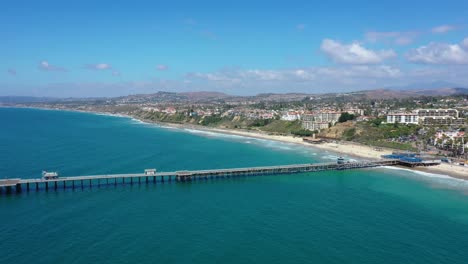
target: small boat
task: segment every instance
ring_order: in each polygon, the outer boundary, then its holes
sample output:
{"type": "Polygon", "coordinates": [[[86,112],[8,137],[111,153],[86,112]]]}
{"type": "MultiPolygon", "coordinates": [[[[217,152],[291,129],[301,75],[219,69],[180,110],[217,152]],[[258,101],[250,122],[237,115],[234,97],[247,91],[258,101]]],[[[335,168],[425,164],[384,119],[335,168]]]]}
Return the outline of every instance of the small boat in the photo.
{"type": "Polygon", "coordinates": [[[337,160],[337,164],[344,164],[345,162],[344,158],[343,157],[339,157],[337,160]]]}

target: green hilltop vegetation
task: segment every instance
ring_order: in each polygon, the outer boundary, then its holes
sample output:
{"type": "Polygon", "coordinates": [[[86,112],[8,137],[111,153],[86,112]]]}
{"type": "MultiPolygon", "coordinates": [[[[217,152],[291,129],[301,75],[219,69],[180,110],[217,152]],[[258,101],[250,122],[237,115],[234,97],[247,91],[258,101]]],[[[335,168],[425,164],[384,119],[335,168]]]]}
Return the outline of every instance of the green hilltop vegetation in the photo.
{"type": "Polygon", "coordinates": [[[189,124],[217,128],[255,130],[265,132],[270,134],[304,136],[311,136],[313,132],[302,128],[300,121],[287,121],[276,119],[255,119],[255,120],[244,118],[239,116],[231,117],[218,115],[206,116],[202,117],[198,116],[190,116],[184,113],[169,114],[158,112],[153,112],[139,111],[134,113],[135,116],[144,120],[155,122],[165,123],[189,124]]]}
{"type": "Polygon", "coordinates": [[[216,115],[202,117],[197,115],[191,116],[185,113],[170,114],[159,112],[149,112],[140,110],[133,113],[138,118],[152,122],[165,123],[189,124],[215,128],[253,130],[275,135],[288,135],[304,137],[317,133],[319,137],[330,139],[352,141],[367,145],[378,147],[384,147],[403,150],[414,151],[418,149],[420,142],[415,140],[411,142],[411,136],[417,135],[419,139],[425,140],[429,139],[429,135],[433,135],[435,131],[427,131],[423,133],[425,130],[421,125],[390,124],[386,124],[383,118],[377,118],[370,121],[358,122],[354,121],[355,116],[344,112],[336,125],[318,132],[303,129],[301,125],[301,121],[286,121],[277,119],[250,119],[238,116],[237,117],[216,115]]]}
{"type": "Polygon", "coordinates": [[[418,125],[409,125],[394,123],[396,124],[389,124],[383,123],[383,118],[379,118],[365,122],[360,122],[348,121],[325,130],[321,131],[320,136],[356,142],[377,147],[385,147],[403,150],[413,151],[417,150],[417,141],[411,142],[410,138],[415,135],[421,136],[420,132],[423,127],[418,125]]]}

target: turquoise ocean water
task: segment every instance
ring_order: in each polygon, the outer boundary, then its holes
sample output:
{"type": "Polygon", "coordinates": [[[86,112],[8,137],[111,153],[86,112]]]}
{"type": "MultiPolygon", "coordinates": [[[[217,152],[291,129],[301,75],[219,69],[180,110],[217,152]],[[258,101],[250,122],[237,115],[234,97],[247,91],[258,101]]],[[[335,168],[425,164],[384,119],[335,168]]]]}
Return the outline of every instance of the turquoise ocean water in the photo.
{"type": "MultiPolygon", "coordinates": [[[[465,181],[403,170],[378,168],[374,169],[290,175],[250,177],[179,184],[175,183],[108,186],[71,190],[24,192],[19,195],[0,194],[0,263],[426,263],[468,263],[468,185],[465,181]]],[[[162,128],[125,118],[71,112],[2,108],[0,112],[0,178],[10,177],[37,178],[42,170],[58,171],[63,175],[76,175],[139,172],[146,168],[174,170],[236,167],[332,161],[337,157],[332,153],[276,142],[186,130],[162,128]]]]}

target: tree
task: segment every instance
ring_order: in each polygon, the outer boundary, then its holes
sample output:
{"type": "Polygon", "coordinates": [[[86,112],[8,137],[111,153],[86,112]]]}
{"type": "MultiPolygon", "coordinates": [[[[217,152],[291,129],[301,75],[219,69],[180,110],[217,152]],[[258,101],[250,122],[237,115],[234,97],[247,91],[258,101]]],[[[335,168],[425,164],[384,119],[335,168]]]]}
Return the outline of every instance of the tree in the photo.
{"type": "Polygon", "coordinates": [[[339,123],[341,123],[345,122],[349,120],[353,120],[355,117],[355,115],[351,114],[347,113],[349,112],[345,112],[341,114],[338,120],[339,123]]]}
{"type": "Polygon", "coordinates": [[[297,129],[299,130],[295,130],[291,131],[292,134],[298,136],[312,136],[313,132],[309,130],[303,129],[297,129]]]}

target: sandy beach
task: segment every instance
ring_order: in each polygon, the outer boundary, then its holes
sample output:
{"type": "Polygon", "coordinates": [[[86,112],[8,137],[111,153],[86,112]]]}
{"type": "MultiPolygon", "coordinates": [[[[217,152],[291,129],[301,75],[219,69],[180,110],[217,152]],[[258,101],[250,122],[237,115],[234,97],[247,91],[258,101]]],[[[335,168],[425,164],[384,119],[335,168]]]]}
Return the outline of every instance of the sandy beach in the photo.
{"type": "MultiPolygon", "coordinates": [[[[339,141],[335,143],[324,142],[317,144],[313,144],[303,141],[302,137],[298,137],[277,135],[272,135],[259,131],[254,131],[227,129],[206,127],[197,125],[184,124],[166,123],[157,122],[150,120],[143,120],[136,117],[125,115],[100,112],[79,111],[70,109],[68,111],[85,112],[101,115],[106,115],[131,118],[147,123],[155,124],[162,127],[167,127],[183,129],[189,129],[241,136],[282,142],[296,144],[312,148],[320,149],[336,153],[339,155],[348,156],[352,156],[370,160],[381,159],[381,155],[388,154],[398,150],[386,148],[381,148],[377,150],[373,147],[347,141],[339,141]]],[[[440,165],[428,167],[404,168],[436,174],[441,174],[460,179],[468,179],[468,166],[461,166],[457,164],[447,163],[441,163],[440,165]]],[[[66,109],[49,109],[50,110],[66,111],[66,109]]],[[[41,109],[48,109],[46,108],[38,108],[41,109]]]]}
{"type": "MultiPolygon", "coordinates": [[[[370,159],[372,160],[381,159],[381,155],[390,154],[397,150],[385,148],[381,148],[377,150],[373,147],[352,142],[342,141],[331,143],[327,142],[316,144],[307,143],[300,137],[274,135],[270,135],[265,133],[254,131],[232,130],[216,128],[211,128],[181,124],[159,124],[159,125],[179,128],[183,129],[186,128],[205,131],[249,137],[270,140],[302,145],[307,147],[325,150],[336,153],[340,155],[353,156],[365,159],[370,159]]],[[[457,164],[443,163],[437,166],[412,168],[407,168],[409,169],[450,176],[455,178],[468,179],[468,166],[461,166],[457,164]]],[[[143,120],[144,122],[148,122],[147,120],[143,120]]]]}

